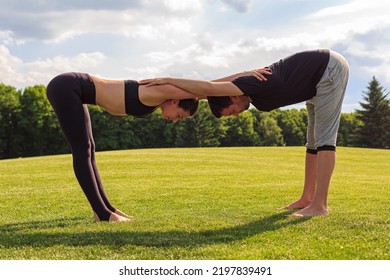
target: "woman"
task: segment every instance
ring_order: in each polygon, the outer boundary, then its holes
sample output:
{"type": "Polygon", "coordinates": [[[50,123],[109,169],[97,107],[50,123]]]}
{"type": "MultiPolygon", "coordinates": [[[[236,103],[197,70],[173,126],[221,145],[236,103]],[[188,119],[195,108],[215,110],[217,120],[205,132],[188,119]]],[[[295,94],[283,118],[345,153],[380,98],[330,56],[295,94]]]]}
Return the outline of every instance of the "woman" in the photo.
{"type": "Polygon", "coordinates": [[[114,207],[110,202],[104,190],[95,161],[95,144],[92,133],[91,122],[88,109],[86,104],[95,104],[101,107],[113,115],[130,115],[138,117],[143,117],[151,113],[158,108],[161,108],[163,118],[174,122],[192,115],[197,111],[198,101],[193,94],[169,85],[154,87],[139,86],[138,82],[130,80],[111,80],[99,78],[82,73],[65,73],[54,78],[47,86],[47,96],[56,114],[63,132],[71,149],[73,160],[73,166],[76,177],[94,212],[94,220],[99,221],[130,221],[131,217],[114,207]]]}

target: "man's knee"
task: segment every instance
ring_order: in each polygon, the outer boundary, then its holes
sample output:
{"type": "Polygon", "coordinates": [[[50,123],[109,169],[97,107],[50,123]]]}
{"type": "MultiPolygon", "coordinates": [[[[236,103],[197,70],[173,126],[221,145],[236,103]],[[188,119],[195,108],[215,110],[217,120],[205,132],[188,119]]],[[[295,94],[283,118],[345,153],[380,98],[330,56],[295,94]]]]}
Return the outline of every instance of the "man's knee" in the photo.
{"type": "Polygon", "coordinates": [[[308,148],[306,149],[306,153],[316,155],[318,152],[323,151],[336,151],[336,146],[330,145],[325,145],[323,146],[317,147],[316,149],[312,148],[308,148]]]}
{"type": "Polygon", "coordinates": [[[326,145],[318,147],[317,146],[317,150],[318,152],[323,151],[336,151],[336,146],[332,145],[326,145]]]}
{"type": "Polygon", "coordinates": [[[317,149],[309,148],[307,148],[306,151],[306,153],[316,155],[317,153],[317,149]]]}

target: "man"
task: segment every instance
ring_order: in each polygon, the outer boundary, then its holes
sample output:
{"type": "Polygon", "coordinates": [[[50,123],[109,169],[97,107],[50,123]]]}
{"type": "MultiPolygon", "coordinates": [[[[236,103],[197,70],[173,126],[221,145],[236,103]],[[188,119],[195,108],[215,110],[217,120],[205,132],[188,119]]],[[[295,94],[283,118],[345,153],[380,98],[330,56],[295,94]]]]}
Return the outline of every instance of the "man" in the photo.
{"type": "Polygon", "coordinates": [[[336,160],[336,143],[342,105],[349,75],[349,64],[340,54],[330,50],[313,50],[294,54],[278,61],[265,68],[235,75],[211,82],[187,79],[163,78],[142,81],[146,84],[153,85],[168,83],[200,96],[207,96],[211,110],[216,117],[236,115],[249,108],[250,104],[262,111],[269,111],[284,106],[306,101],[308,113],[308,120],[306,152],[304,189],[300,199],[284,207],[286,209],[302,209],[291,215],[298,217],[323,216],[328,214],[327,199],[329,187],[336,160]]]}

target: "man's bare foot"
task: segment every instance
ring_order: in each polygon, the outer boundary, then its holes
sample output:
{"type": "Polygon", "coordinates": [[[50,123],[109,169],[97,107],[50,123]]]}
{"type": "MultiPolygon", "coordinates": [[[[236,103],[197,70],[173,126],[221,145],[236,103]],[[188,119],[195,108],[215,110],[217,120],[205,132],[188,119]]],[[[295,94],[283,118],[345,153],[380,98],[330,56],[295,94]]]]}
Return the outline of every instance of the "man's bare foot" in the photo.
{"type": "Polygon", "coordinates": [[[277,210],[288,210],[299,209],[303,209],[309,206],[311,201],[300,199],[299,200],[292,203],[283,207],[282,207],[277,210]]]}
{"type": "MultiPolygon", "coordinates": [[[[132,220],[131,218],[127,218],[119,215],[115,213],[112,213],[109,218],[108,222],[128,222],[132,220]]],[[[94,215],[94,220],[97,222],[101,222],[101,221],[97,214],[95,212],[94,215]]]]}
{"type": "Polygon", "coordinates": [[[135,219],[134,218],[133,216],[130,216],[118,209],[116,209],[115,212],[115,214],[118,214],[120,216],[131,219],[135,219]]]}
{"type": "Polygon", "coordinates": [[[317,208],[310,206],[307,207],[294,213],[288,216],[295,217],[309,217],[320,216],[324,216],[328,215],[328,210],[325,208],[317,208]]]}

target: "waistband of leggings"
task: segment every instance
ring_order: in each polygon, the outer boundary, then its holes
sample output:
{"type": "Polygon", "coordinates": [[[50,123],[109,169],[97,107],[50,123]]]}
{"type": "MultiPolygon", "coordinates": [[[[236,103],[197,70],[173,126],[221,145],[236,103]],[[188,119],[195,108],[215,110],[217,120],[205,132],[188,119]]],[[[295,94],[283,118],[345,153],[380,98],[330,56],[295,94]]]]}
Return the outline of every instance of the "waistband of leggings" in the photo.
{"type": "Polygon", "coordinates": [[[96,89],[93,81],[89,74],[83,73],[74,73],[76,72],[72,73],[77,77],[80,83],[81,93],[81,98],[83,103],[86,104],[91,104],[95,105],[96,103],[96,89]]]}

